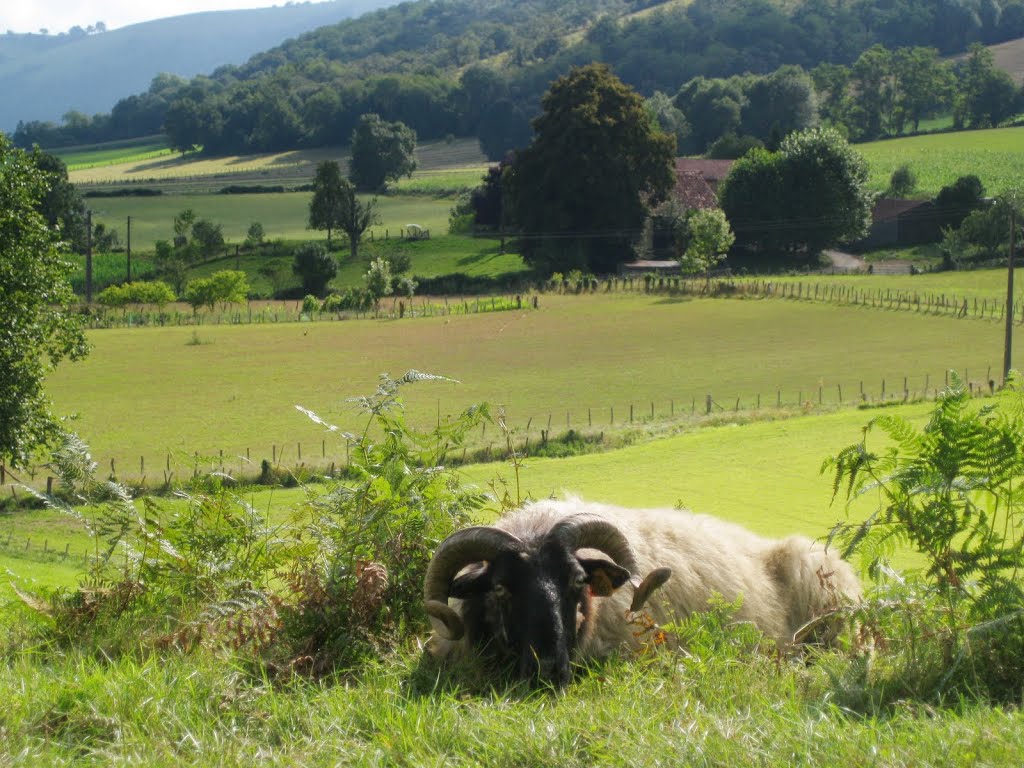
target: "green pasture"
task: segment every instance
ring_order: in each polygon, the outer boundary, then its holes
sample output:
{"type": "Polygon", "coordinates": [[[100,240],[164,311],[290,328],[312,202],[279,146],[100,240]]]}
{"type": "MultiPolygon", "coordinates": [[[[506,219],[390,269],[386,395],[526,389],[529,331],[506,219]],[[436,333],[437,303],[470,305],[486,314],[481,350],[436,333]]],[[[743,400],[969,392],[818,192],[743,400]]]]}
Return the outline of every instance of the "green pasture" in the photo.
{"type": "MultiPolygon", "coordinates": [[[[89,201],[95,220],[116,231],[123,243],[126,238],[127,217],[132,216],[132,249],[153,250],[156,240],[173,240],[173,217],[189,207],[200,217],[222,225],[225,238],[232,243],[244,242],[250,223],[262,223],[267,239],[304,240],[326,238],[326,234],[306,229],[311,192],[278,193],[233,195],[207,194],[139,197],[98,198],[89,201]]],[[[449,212],[453,204],[451,199],[419,195],[409,196],[396,195],[377,198],[381,223],[371,228],[373,238],[398,237],[401,230],[409,224],[417,224],[437,235],[446,234],[449,212]]]]}
{"type": "MultiPolygon", "coordinates": [[[[519,487],[511,462],[497,462],[469,465],[462,472],[465,481],[486,490],[507,488],[513,499],[577,496],[585,499],[636,507],[672,507],[678,505],[740,523],[763,535],[778,537],[799,533],[816,538],[825,536],[832,524],[846,517],[843,497],[832,503],[830,477],[819,472],[823,460],[860,439],[861,429],[877,411],[846,409],[834,413],[702,428],[604,453],[557,459],[526,458],[519,470],[519,487]]],[[[21,580],[49,586],[73,583],[81,557],[91,544],[80,522],[52,511],[28,510],[0,516],[0,569],[7,569],[21,580]],[[59,555],[68,547],[72,557],[65,561],[42,550],[59,555]]],[[[246,492],[243,499],[278,523],[288,519],[292,510],[306,500],[306,492],[298,488],[246,492]]],[[[919,422],[930,409],[926,403],[884,410],[919,422]]],[[[184,504],[182,500],[160,499],[155,502],[164,509],[184,504]]],[[[914,565],[914,559],[902,554],[894,561],[900,568],[914,565]]],[[[853,513],[864,514],[868,506],[859,503],[853,513]]]]}
{"type": "MultiPolygon", "coordinates": [[[[311,180],[317,163],[326,160],[337,160],[345,169],[348,161],[348,147],[323,147],[274,153],[212,157],[197,152],[137,158],[126,150],[120,155],[114,153],[100,155],[100,159],[78,166],[69,174],[73,184],[110,185],[142,183],[158,186],[173,182],[188,181],[205,187],[218,182],[222,185],[244,182],[268,184],[283,183],[299,184],[311,180]]],[[[424,142],[416,147],[415,155],[419,174],[449,169],[462,169],[465,173],[479,178],[486,166],[486,161],[475,139],[458,139],[451,141],[424,142]]],[[[66,155],[76,160],[92,152],[102,152],[109,145],[98,145],[94,148],[82,147],[66,155]]]]}
{"type": "MultiPolygon", "coordinates": [[[[370,392],[380,372],[399,375],[413,368],[453,377],[461,383],[422,384],[408,391],[409,414],[420,423],[435,421],[479,401],[506,408],[510,425],[538,437],[541,429],[622,427],[629,422],[661,421],[700,413],[710,393],[715,413],[771,406],[826,403],[859,401],[861,384],[868,398],[879,399],[884,379],[888,398],[915,391],[942,386],[946,369],[955,368],[980,385],[1001,369],[1003,331],[997,322],[786,300],[691,300],[639,295],[540,296],[538,310],[391,320],[358,319],[301,323],[117,329],[89,333],[94,352],[82,362],[60,366],[47,383],[59,413],[78,413],[77,427],[104,466],[113,458],[123,474],[136,474],[143,459],[151,482],[162,477],[170,453],[174,472],[190,471],[192,455],[225,457],[228,467],[275,457],[291,466],[302,445],[304,462],[338,460],[339,444],[293,409],[299,403],[348,428],[360,423],[346,398],[370,392]]],[[[1017,360],[1024,351],[1024,340],[1017,334],[1017,360]]],[[[481,443],[501,439],[482,434],[481,443]]]]}
{"type": "MultiPolygon", "coordinates": [[[[973,305],[974,301],[1005,302],[1007,283],[1007,269],[978,270],[930,272],[916,275],[870,274],[857,274],[833,276],[825,275],[801,275],[773,276],[769,278],[738,278],[738,282],[753,282],[761,284],[790,285],[803,284],[804,292],[813,295],[815,285],[822,297],[834,287],[876,294],[889,292],[893,295],[942,296],[962,302],[965,298],[973,305]]],[[[1017,268],[1014,275],[1015,299],[1018,312],[1024,304],[1024,268],[1017,268]]]]}
{"type": "Polygon", "coordinates": [[[447,168],[415,172],[412,177],[402,178],[388,187],[402,194],[418,194],[453,195],[473,188],[479,185],[486,171],[486,166],[481,165],[468,168],[447,168]]]}
{"type": "Polygon", "coordinates": [[[60,155],[66,164],[69,172],[77,171],[106,166],[119,163],[138,163],[172,155],[173,151],[164,142],[159,141],[150,143],[132,146],[126,146],[104,149],[94,149],[75,151],[60,155]]]}
{"type": "Polygon", "coordinates": [[[978,176],[984,184],[987,194],[995,195],[1018,183],[1024,171],[1024,127],[995,129],[921,135],[860,144],[854,148],[868,160],[870,174],[869,185],[872,190],[883,191],[888,187],[891,173],[902,164],[908,165],[917,176],[918,184],[913,196],[922,198],[933,197],[942,187],[950,184],[960,176],[970,174],[978,176]]]}

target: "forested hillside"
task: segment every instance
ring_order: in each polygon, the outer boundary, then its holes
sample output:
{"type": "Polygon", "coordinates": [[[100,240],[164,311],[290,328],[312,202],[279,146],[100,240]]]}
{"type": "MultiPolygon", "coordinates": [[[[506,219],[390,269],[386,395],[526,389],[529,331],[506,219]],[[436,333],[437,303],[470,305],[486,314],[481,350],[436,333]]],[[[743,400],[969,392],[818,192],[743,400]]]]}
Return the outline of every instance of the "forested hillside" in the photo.
{"type": "MultiPolygon", "coordinates": [[[[492,156],[523,141],[542,94],[552,79],[577,64],[606,61],[618,76],[647,96],[659,91],[674,96],[694,78],[773,73],[786,64],[809,70],[822,64],[850,65],[877,43],[889,49],[927,47],[942,57],[962,52],[972,43],[991,43],[1024,36],[1024,0],[694,0],[690,2],[540,0],[418,0],[310,32],[234,67],[224,67],[186,83],[155,82],[149,92],[120,101],[110,117],[74,126],[23,124],[14,139],[23,145],[36,141],[48,146],[121,137],[164,123],[173,145],[182,150],[201,145],[209,153],[268,151],[347,142],[358,117],[368,111],[408,124],[423,138],[477,134],[492,156]]],[[[846,83],[826,79],[815,84],[829,98],[846,92],[846,83]]],[[[884,134],[881,124],[864,133],[884,134]]]]}
{"type": "MultiPolygon", "coordinates": [[[[155,76],[165,72],[187,78],[229,63],[242,63],[255,53],[301,33],[365,13],[392,3],[396,0],[333,0],[315,3],[282,3],[280,7],[186,14],[106,31],[101,21],[87,30],[77,26],[62,34],[0,34],[0,91],[5,97],[0,103],[0,130],[12,131],[19,121],[53,121],[72,111],[87,117],[99,112],[109,112],[118,100],[147,88],[155,76]]],[[[81,116],[74,116],[72,122],[81,123],[81,116]]]]}

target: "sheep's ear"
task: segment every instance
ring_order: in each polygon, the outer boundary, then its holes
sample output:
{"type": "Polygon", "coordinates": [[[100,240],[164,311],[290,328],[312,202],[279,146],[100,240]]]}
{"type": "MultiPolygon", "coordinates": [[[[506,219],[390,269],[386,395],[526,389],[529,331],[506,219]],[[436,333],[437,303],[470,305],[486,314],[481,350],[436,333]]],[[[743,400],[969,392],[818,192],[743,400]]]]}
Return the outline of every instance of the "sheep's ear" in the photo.
{"type": "Polygon", "coordinates": [[[453,581],[450,590],[450,596],[460,600],[484,593],[492,588],[492,581],[488,564],[480,561],[471,565],[461,571],[453,581]]]}
{"type": "Polygon", "coordinates": [[[600,597],[610,596],[614,591],[625,584],[630,578],[630,572],[608,559],[602,558],[580,558],[579,562],[587,575],[591,594],[600,597]]]}

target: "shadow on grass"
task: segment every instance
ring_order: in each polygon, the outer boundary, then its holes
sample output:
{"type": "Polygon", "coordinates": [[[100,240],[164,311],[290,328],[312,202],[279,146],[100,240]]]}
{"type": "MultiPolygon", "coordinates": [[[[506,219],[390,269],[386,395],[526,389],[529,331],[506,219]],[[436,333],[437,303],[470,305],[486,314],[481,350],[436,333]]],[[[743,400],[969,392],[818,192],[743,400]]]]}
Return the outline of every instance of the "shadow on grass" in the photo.
{"type": "Polygon", "coordinates": [[[464,255],[456,260],[456,264],[461,267],[476,265],[482,265],[507,255],[500,252],[498,246],[493,246],[481,250],[476,253],[464,255]]]}

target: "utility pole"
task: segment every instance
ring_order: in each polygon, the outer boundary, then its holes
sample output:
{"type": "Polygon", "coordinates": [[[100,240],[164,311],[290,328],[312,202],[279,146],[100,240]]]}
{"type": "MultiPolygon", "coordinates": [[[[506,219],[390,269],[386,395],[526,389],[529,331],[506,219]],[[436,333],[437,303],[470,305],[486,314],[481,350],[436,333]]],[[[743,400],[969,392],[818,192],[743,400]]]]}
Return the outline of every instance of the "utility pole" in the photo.
{"type": "Polygon", "coordinates": [[[130,214],[127,218],[127,243],[126,247],[127,261],[127,282],[130,283],[132,279],[131,260],[131,218],[130,214]]]}
{"type": "Polygon", "coordinates": [[[1003,381],[1005,385],[1012,367],[1012,345],[1014,310],[1014,279],[1015,245],[1015,198],[1011,201],[1010,216],[1010,232],[1008,265],[1005,336],[1004,343],[1004,360],[1003,381]]]}
{"type": "Polygon", "coordinates": [[[92,304],[93,274],[92,229],[92,211],[87,209],[86,214],[87,234],[86,247],[85,280],[85,296],[87,305],[92,304]]]}

